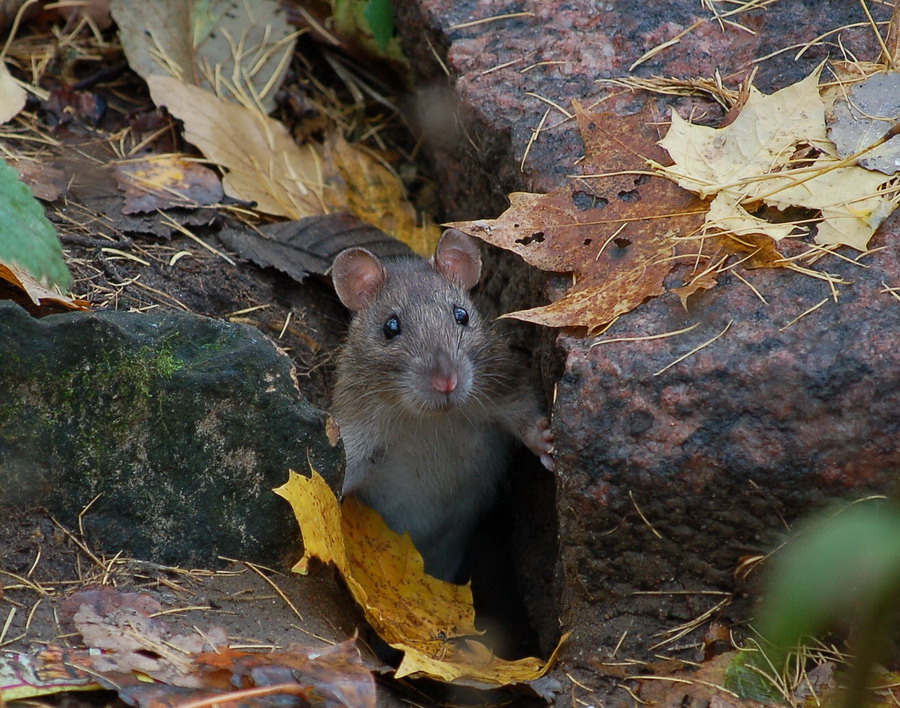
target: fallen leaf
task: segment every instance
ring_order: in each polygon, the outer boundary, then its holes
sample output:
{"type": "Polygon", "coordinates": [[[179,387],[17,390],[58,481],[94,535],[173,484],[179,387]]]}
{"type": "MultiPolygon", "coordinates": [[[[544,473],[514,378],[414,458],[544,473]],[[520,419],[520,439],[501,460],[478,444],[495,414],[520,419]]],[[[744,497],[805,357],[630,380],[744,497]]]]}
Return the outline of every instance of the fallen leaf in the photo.
{"type": "Polygon", "coordinates": [[[296,219],[326,212],[321,157],[312,145],[297,146],[285,126],[257,111],[215,97],[212,93],[166,76],[150,76],[147,80],[154,102],[160,106],[166,106],[171,114],[184,122],[186,140],[200,149],[203,154],[226,171],[223,183],[225,193],[236,199],[255,202],[259,210],[266,213],[296,219]]]}
{"type": "Polygon", "coordinates": [[[6,703],[42,696],[71,691],[96,690],[104,687],[98,680],[93,669],[91,653],[87,650],[77,650],[51,645],[29,653],[15,652],[4,652],[0,657],[0,700],[6,703]]]}
{"type": "Polygon", "coordinates": [[[413,251],[426,258],[433,254],[442,230],[429,219],[419,226],[416,210],[408,200],[405,189],[399,177],[388,169],[369,151],[357,145],[351,144],[339,135],[334,134],[325,144],[325,153],[327,157],[326,178],[331,188],[326,193],[326,198],[333,210],[348,210],[362,220],[392,235],[409,246],[413,251]]]}
{"type": "Polygon", "coordinates": [[[89,302],[77,299],[73,299],[45,287],[31,276],[27,271],[16,265],[8,265],[0,261],[0,299],[8,299],[14,301],[34,316],[39,317],[72,310],[84,310],[89,308],[89,302]]]}
{"type": "MultiPolygon", "coordinates": [[[[829,125],[828,133],[836,148],[837,156],[844,158],[860,152],[880,139],[900,118],[900,72],[876,74],[850,88],[848,97],[834,103],[834,119],[829,125]]],[[[860,167],[892,175],[900,171],[900,135],[897,135],[865,155],[859,162],[860,167]]]]}
{"type": "MultiPolygon", "coordinates": [[[[867,243],[878,226],[894,211],[900,199],[896,185],[892,188],[887,184],[893,180],[892,176],[854,166],[829,169],[839,161],[834,158],[821,158],[812,166],[822,171],[799,184],[794,184],[796,179],[779,178],[764,182],[766,194],[762,199],[765,203],[782,209],[797,206],[821,210],[821,216],[815,241],[824,245],[847,245],[861,251],[866,250],[867,243]]],[[[769,235],[776,238],[771,230],[766,230],[769,235]]]]}
{"type": "Polygon", "coordinates": [[[740,205],[741,195],[732,190],[725,190],[718,193],[710,203],[706,220],[710,226],[738,236],[748,236],[756,234],[765,234],[777,241],[788,236],[799,229],[792,223],[777,224],[751,215],[740,205]]]}
{"type": "Polygon", "coordinates": [[[285,650],[264,653],[235,650],[226,648],[198,655],[195,661],[206,685],[227,688],[235,686],[259,687],[280,683],[296,682],[308,689],[323,706],[335,705],[350,708],[374,708],[376,701],[375,683],[371,672],[363,664],[355,639],[325,648],[315,648],[292,645],[285,650]]]}
{"type": "Polygon", "coordinates": [[[827,140],[824,115],[824,105],[818,93],[819,67],[805,79],[766,96],[751,86],[749,97],[744,107],[732,123],[722,128],[694,125],[683,119],[673,109],[670,129],[659,143],[676,164],[661,170],[682,187],[705,198],[728,189],[740,189],[725,185],[768,173],[788,163],[793,153],[792,147],[799,142],[816,144],[827,140]]]}
{"type": "Polygon", "coordinates": [[[20,180],[29,187],[37,198],[49,202],[54,202],[67,191],[68,181],[64,171],[47,163],[33,159],[17,157],[8,159],[8,163],[19,173],[20,180]]]}
{"type": "Polygon", "coordinates": [[[155,75],[171,76],[213,92],[223,99],[236,100],[247,105],[261,105],[268,114],[275,106],[275,92],[279,89],[293,53],[295,38],[276,0],[255,0],[251,3],[232,0],[158,0],[140,2],[129,0],[111,0],[111,9],[129,65],[146,80],[155,75]]]}
{"type": "Polygon", "coordinates": [[[714,196],[705,220],[708,229],[730,232],[739,238],[761,233],[777,241],[811,227],[753,216],[744,207],[765,204],[783,211],[793,207],[817,210],[815,242],[825,245],[846,245],[864,252],[873,233],[900,203],[899,186],[891,176],[873,172],[839,158],[835,144],[826,137],[825,105],[818,91],[818,69],[801,81],[767,96],[752,88],[746,104],[732,123],[720,129],[690,124],[673,111],[671,129],[659,143],[676,163],[670,167],[657,166],[659,171],[681,186],[703,197],[714,196]],[[820,155],[814,161],[809,158],[814,153],[820,155]]]}
{"type": "Polygon", "coordinates": [[[159,209],[182,207],[194,208],[219,203],[223,195],[222,185],[216,173],[198,162],[176,154],[150,156],[113,163],[113,169],[119,186],[125,193],[125,204],[121,211],[126,214],[154,212],[159,209]]]}
{"type": "Polygon", "coordinates": [[[37,202],[29,188],[19,180],[17,172],[0,159],[0,262],[10,266],[18,265],[44,286],[51,287],[55,285],[63,290],[71,284],[72,278],[64,261],[61,246],[54,227],[45,216],[43,207],[37,202]]]}
{"type": "Polygon", "coordinates": [[[400,241],[347,213],[337,213],[259,226],[257,230],[228,227],[219,232],[218,237],[230,250],[262,267],[273,267],[287,274],[300,283],[311,273],[325,275],[330,269],[335,257],[346,248],[361,247],[368,249],[380,258],[388,259],[414,256],[413,252],[400,241]]]}
{"type": "Polygon", "coordinates": [[[289,482],[274,491],[290,502],[303,534],[305,553],[293,570],[304,574],[312,557],[335,565],[372,627],[390,645],[405,653],[396,676],[426,677],[442,681],[494,686],[525,682],[539,678],[548,670],[555,656],[547,662],[532,658],[506,662],[493,656],[488,648],[471,639],[460,640],[480,634],[474,623],[475,615],[470,587],[447,583],[425,574],[421,557],[407,533],[401,536],[391,531],[375,511],[350,498],[341,506],[321,476],[314,471],[309,479],[291,471],[289,482]]]}
{"type": "Polygon", "coordinates": [[[631,676],[637,681],[636,692],[641,700],[653,705],[689,706],[700,705],[719,708],[761,708],[772,704],[740,697],[726,687],[726,673],[730,667],[736,652],[727,652],[701,664],[668,673],[644,672],[648,675],[631,676]]]}
{"type": "Polygon", "coordinates": [[[510,207],[495,220],[459,222],[448,225],[518,254],[529,263],[544,270],[574,273],[574,285],[565,296],[548,306],[508,314],[507,316],[549,326],[598,328],[665,291],[664,280],[674,265],[673,256],[679,238],[690,235],[699,229],[705,211],[703,203],[665,179],[646,174],[645,158],[663,159],[651,117],[641,113],[624,117],[607,114],[593,115],[576,106],[576,113],[585,147],[584,174],[547,195],[519,193],[510,194],[510,207]]]}
{"type": "Polygon", "coordinates": [[[205,156],[227,171],[222,183],[226,194],[240,200],[254,202],[261,212],[298,219],[339,211],[346,211],[401,240],[423,256],[431,255],[440,236],[440,229],[433,223],[417,224],[417,214],[407,199],[401,180],[369,152],[348,143],[340,136],[332,135],[323,146],[313,144],[297,145],[286,128],[280,123],[254,110],[218,99],[210,93],[168,77],[154,76],[147,79],[154,102],[165,107],[185,124],[185,139],[198,147],[205,156]]]}
{"type": "Polygon", "coordinates": [[[227,645],[227,634],[220,627],[208,627],[202,633],[198,630],[190,635],[175,634],[160,618],[146,615],[138,608],[126,605],[110,608],[101,613],[89,602],[82,605],[73,616],[73,623],[88,647],[103,650],[93,658],[93,668],[101,674],[120,673],[140,673],[176,686],[198,688],[205,684],[198,674],[192,655],[227,645]]]}
{"type": "Polygon", "coordinates": [[[25,91],[13,78],[4,62],[0,59],[0,124],[6,123],[18,114],[25,105],[27,96],[25,91]]]}

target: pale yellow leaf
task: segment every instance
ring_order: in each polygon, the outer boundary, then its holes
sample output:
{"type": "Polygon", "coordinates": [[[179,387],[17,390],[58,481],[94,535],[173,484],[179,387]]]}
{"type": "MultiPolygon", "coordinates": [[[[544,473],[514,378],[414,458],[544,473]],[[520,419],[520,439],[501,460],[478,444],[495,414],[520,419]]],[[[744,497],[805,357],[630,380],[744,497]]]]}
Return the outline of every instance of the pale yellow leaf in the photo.
{"type": "Polygon", "coordinates": [[[348,143],[341,135],[333,134],[326,142],[325,147],[327,159],[327,182],[335,188],[325,192],[330,208],[336,211],[349,211],[361,220],[373,225],[407,244],[413,251],[426,258],[433,254],[442,230],[434,223],[426,218],[420,226],[416,210],[407,198],[406,191],[400,179],[371,153],[358,145],[348,143]]]}
{"type": "Polygon", "coordinates": [[[735,190],[725,190],[718,193],[710,204],[706,220],[707,226],[720,229],[741,236],[756,234],[765,234],[777,241],[789,235],[796,229],[792,223],[773,223],[749,214],[739,203],[744,196],[735,190]]]}
{"type": "Polygon", "coordinates": [[[824,107],[818,92],[819,68],[801,81],[767,96],[751,86],[749,99],[737,117],[730,125],[719,129],[690,124],[673,111],[671,128],[659,143],[676,163],[672,168],[664,168],[664,172],[684,188],[706,197],[719,191],[724,185],[769,172],[777,166],[786,164],[791,156],[792,146],[801,141],[816,143],[827,139],[824,118],[824,107]]]}
{"type": "Polygon", "coordinates": [[[782,209],[793,206],[822,210],[822,221],[818,226],[816,242],[825,245],[843,244],[864,252],[873,233],[895,208],[900,200],[896,189],[881,191],[883,185],[896,180],[892,176],[855,166],[849,166],[827,170],[838,161],[826,156],[813,165],[823,171],[815,176],[801,175],[794,179],[774,179],[756,184],[754,192],[767,204],[782,209]]]}
{"type": "Polygon", "coordinates": [[[18,114],[24,106],[26,101],[26,93],[24,89],[15,82],[4,62],[0,61],[0,124],[6,123],[18,114]]]}
{"type": "Polygon", "coordinates": [[[184,122],[186,139],[227,173],[223,180],[224,193],[237,199],[256,202],[258,209],[266,213],[295,219],[326,213],[320,155],[313,145],[297,146],[286,127],[257,111],[217,98],[207,91],[165,76],[150,76],[147,81],[154,103],[167,107],[171,114],[184,122]]]}

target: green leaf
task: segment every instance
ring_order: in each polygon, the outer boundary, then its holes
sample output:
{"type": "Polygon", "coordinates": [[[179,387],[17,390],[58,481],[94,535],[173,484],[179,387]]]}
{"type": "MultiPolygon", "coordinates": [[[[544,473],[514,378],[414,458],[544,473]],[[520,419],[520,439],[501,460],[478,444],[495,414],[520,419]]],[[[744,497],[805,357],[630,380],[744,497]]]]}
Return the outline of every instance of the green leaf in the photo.
{"type": "Polygon", "coordinates": [[[834,625],[854,622],[891,599],[900,603],[900,505],[887,501],[873,502],[854,504],[837,514],[820,517],[811,524],[806,531],[785,549],[774,571],[759,627],[763,637],[779,649],[786,650],[795,645],[803,636],[814,635],[834,625]]]}
{"type": "Polygon", "coordinates": [[[29,187],[21,182],[16,171],[0,158],[0,261],[10,265],[18,265],[47,287],[57,286],[64,291],[73,281],[64,260],[61,245],[54,228],[45,216],[44,209],[34,197],[29,187]]]}
{"type": "Polygon", "coordinates": [[[741,697],[765,703],[779,702],[783,697],[774,682],[765,678],[764,674],[775,673],[770,667],[768,671],[761,671],[760,663],[766,663],[759,651],[738,651],[726,670],[725,681],[726,687],[735,692],[741,697]]]}
{"type": "Polygon", "coordinates": [[[406,65],[406,61],[395,33],[394,17],[392,0],[332,0],[335,29],[340,33],[353,38],[358,45],[374,55],[406,65]]]}
{"type": "Polygon", "coordinates": [[[390,40],[394,34],[394,18],[391,0],[367,0],[364,5],[363,16],[367,22],[376,43],[382,52],[386,51],[390,40]]]}

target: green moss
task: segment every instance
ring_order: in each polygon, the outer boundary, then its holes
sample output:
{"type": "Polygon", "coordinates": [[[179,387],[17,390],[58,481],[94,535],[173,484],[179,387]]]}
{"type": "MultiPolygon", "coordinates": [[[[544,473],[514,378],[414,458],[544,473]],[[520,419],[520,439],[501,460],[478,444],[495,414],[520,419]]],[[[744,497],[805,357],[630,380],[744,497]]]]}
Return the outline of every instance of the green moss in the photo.
{"type": "Polygon", "coordinates": [[[162,417],[165,409],[164,400],[158,393],[166,388],[166,382],[186,365],[174,352],[170,339],[157,345],[147,345],[132,351],[113,349],[64,361],[50,360],[43,356],[26,380],[19,379],[17,388],[0,407],[0,427],[27,431],[37,445],[60,464],[74,465],[89,481],[97,469],[126,469],[128,465],[116,465],[115,460],[134,459],[134,451],[142,447],[147,421],[162,417]],[[25,417],[33,421],[33,425],[21,425],[25,417]]]}

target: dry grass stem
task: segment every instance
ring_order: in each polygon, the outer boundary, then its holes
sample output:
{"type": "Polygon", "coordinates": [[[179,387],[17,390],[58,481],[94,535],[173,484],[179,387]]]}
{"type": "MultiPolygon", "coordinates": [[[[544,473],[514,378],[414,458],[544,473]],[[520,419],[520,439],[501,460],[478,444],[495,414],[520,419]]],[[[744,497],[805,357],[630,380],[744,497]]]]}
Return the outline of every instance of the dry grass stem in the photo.
{"type": "Polygon", "coordinates": [[[826,297],[818,303],[809,308],[779,329],[779,331],[784,331],[803,318],[820,308],[828,302],[830,298],[826,297]]]}
{"type": "Polygon", "coordinates": [[[726,334],[735,320],[731,320],[721,332],[702,344],[679,357],[675,360],[658,371],[654,373],[654,376],[658,376],[667,370],[713,343],[718,339],[726,334]]]}
{"type": "Polygon", "coordinates": [[[643,522],[658,539],[663,539],[662,534],[656,530],[641,510],[636,501],[631,490],[629,490],[629,496],[636,511],[643,522]]]}
{"type": "Polygon", "coordinates": [[[548,108],[545,112],[539,123],[532,133],[527,143],[520,165],[520,171],[524,173],[525,162],[532,146],[542,130],[552,108],[548,108]]]}
{"type": "Polygon", "coordinates": [[[448,30],[452,31],[462,29],[479,25],[507,19],[511,19],[523,17],[534,17],[536,13],[528,11],[517,12],[502,14],[458,24],[450,26],[448,30]]]}
{"type": "Polygon", "coordinates": [[[634,337],[620,337],[597,341],[591,344],[591,348],[604,344],[619,342],[629,342],[653,340],[667,338],[680,335],[689,332],[698,327],[702,323],[698,322],[686,328],[659,334],[634,337]]]}

